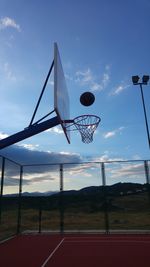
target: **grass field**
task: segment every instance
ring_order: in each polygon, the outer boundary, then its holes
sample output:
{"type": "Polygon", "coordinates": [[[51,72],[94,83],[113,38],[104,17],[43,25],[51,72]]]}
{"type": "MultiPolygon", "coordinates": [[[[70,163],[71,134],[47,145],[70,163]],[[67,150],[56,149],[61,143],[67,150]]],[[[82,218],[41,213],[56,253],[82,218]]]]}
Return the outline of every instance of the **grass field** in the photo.
{"type": "MultiPolygon", "coordinates": [[[[106,200],[104,197],[96,194],[90,195],[67,195],[63,196],[63,202],[59,194],[57,195],[45,198],[32,197],[22,198],[21,210],[20,232],[29,231],[39,231],[39,223],[41,218],[40,231],[60,231],[60,229],[66,231],[95,231],[116,230],[131,230],[136,231],[141,230],[150,231],[150,201],[148,192],[142,192],[144,193],[121,196],[119,195],[113,196],[109,195],[106,200]]],[[[0,238],[1,240],[9,236],[16,234],[18,221],[18,199],[12,198],[8,199],[4,198],[1,220],[0,231],[0,238]]]]}
{"type": "MultiPolygon", "coordinates": [[[[90,213],[72,212],[68,212],[64,213],[64,231],[91,231],[105,231],[105,217],[103,212],[90,213]]],[[[150,230],[150,212],[142,212],[136,213],[126,212],[109,212],[108,216],[109,220],[109,230],[150,230]]],[[[0,237],[1,240],[9,236],[16,234],[17,230],[17,215],[16,211],[10,211],[3,214],[3,218],[1,226],[0,237]]],[[[22,211],[21,226],[21,232],[28,231],[39,231],[39,214],[37,210],[29,209],[22,211]]],[[[59,211],[43,211],[42,216],[41,227],[42,231],[60,231],[60,216],[59,211]]]]}

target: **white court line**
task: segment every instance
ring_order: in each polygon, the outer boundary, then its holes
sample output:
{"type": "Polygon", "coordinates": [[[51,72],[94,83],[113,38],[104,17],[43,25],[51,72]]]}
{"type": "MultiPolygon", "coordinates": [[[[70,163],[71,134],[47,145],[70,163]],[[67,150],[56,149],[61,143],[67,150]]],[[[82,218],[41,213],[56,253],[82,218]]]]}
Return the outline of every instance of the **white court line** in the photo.
{"type": "Polygon", "coordinates": [[[150,243],[150,240],[145,241],[143,240],[139,241],[141,240],[65,240],[64,244],[65,243],[88,243],[86,242],[93,243],[146,243],[146,244],[150,243]]]}
{"type": "Polygon", "coordinates": [[[1,241],[0,240],[0,244],[2,244],[16,237],[16,235],[15,235],[13,236],[12,236],[8,238],[1,241]]]}
{"type": "Polygon", "coordinates": [[[108,241],[132,241],[130,242],[139,241],[141,242],[142,241],[146,242],[144,241],[150,242],[150,236],[148,237],[149,236],[143,237],[128,237],[124,236],[126,237],[121,237],[117,236],[119,237],[109,236],[70,236],[72,237],[67,236],[65,239],[65,242],[69,240],[86,240],[84,241],[88,240],[91,241],[89,240],[108,241]]]}
{"type": "Polygon", "coordinates": [[[64,241],[65,239],[64,237],[52,252],[44,262],[41,266],[41,267],[45,267],[47,263],[52,257],[54,254],[58,249],[64,241]]]}
{"type": "MultiPolygon", "coordinates": [[[[100,237],[100,236],[67,236],[66,239],[92,239],[93,238],[93,239],[101,239],[101,238],[105,238],[105,237],[100,237]]],[[[107,238],[107,237],[106,237],[107,238]]]]}

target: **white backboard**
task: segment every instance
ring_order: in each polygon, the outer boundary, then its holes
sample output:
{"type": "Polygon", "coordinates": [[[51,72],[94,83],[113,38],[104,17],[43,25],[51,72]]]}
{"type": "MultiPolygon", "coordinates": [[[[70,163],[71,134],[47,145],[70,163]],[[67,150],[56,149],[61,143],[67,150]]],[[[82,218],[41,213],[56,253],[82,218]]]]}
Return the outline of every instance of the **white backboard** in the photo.
{"type": "Polygon", "coordinates": [[[68,124],[63,122],[64,120],[68,120],[70,119],[70,115],[69,98],[68,91],[62,65],[61,62],[60,55],[58,49],[58,47],[56,43],[54,43],[54,108],[60,120],[60,122],[66,136],[68,142],[70,143],[70,133],[66,128],[68,124]]]}

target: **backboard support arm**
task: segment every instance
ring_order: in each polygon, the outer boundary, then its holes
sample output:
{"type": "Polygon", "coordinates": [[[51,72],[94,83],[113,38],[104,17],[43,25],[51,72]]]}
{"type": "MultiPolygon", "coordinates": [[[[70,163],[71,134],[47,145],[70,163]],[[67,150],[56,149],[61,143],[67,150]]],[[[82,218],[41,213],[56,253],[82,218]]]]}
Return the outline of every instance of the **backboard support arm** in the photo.
{"type": "Polygon", "coordinates": [[[44,84],[39,98],[36,106],[32,117],[30,122],[29,126],[31,126],[35,117],[37,111],[42,98],[44,92],[48,81],[51,73],[54,66],[54,60],[53,60],[50,68],[48,73],[44,84]]]}
{"type": "Polygon", "coordinates": [[[48,129],[56,126],[60,124],[60,118],[59,120],[58,116],[56,116],[52,118],[38,124],[32,125],[31,125],[23,130],[24,131],[17,132],[17,133],[10,136],[1,140],[0,141],[0,149],[2,149],[16,143],[21,141],[32,136],[44,131],[48,129]]]}

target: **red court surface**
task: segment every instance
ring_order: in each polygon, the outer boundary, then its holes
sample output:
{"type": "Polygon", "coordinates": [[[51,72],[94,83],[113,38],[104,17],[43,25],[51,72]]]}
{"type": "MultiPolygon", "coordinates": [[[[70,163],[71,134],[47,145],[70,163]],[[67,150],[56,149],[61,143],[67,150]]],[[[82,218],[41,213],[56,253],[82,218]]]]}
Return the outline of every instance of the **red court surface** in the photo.
{"type": "Polygon", "coordinates": [[[0,244],[0,266],[3,267],[85,267],[132,267],[150,267],[150,259],[149,255],[150,251],[150,235],[82,235],[54,235],[38,234],[36,235],[21,235],[13,238],[0,244]]]}

